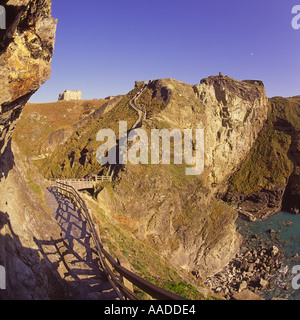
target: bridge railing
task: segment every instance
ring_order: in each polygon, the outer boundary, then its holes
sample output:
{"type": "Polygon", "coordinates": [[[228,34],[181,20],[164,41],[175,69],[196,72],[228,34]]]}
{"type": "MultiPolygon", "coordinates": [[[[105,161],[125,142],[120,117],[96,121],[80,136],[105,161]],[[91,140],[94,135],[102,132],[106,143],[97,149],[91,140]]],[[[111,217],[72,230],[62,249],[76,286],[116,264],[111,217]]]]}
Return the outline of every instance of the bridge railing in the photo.
{"type": "Polygon", "coordinates": [[[51,179],[50,182],[54,184],[58,181],[65,184],[86,183],[84,182],[88,183],[107,182],[112,182],[112,176],[95,176],[94,178],[90,178],[72,179],[68,179],[64,178],[60,179],[51,179]]]}
{"type": "Polygon", "coordinates": [[[186,299],[159,287],[145,280],[122,266],[104,249],[100,239],[99,231],[94,224],[92,217],[84,201],[73,187],[58,181],[54,184],[58,187],[58,192],[72,199],[81,211],[87,221],[98,255],[101,269],[102,268],[120,300],[141,300],[133,291],[132,286],[128,286],[128,282],[134,285],[155,299],[160,300],[186,300],[186,299]]]}

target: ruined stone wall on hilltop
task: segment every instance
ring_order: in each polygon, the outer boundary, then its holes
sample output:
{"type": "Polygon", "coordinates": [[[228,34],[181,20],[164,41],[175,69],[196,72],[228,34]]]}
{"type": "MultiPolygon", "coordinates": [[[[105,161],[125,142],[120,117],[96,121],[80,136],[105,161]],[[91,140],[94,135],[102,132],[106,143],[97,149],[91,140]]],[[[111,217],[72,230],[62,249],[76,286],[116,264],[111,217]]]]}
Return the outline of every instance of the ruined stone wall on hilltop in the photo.
{"type": "Polygon", "coordinates": [[[78,90],[73,91],[71,90],[65,90],[64,93],[60,94],[58,100],[68,101],[72,101],[81,100],[82,98],[82,92],[78,90]]]}

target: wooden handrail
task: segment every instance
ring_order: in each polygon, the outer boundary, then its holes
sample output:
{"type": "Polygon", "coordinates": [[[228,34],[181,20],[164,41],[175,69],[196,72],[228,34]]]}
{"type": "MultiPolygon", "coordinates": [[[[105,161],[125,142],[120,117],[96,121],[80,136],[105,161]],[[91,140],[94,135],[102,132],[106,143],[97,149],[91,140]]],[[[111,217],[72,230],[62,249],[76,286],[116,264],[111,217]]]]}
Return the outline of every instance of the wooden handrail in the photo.
{"type": "Polygon", "coordinates": [[[102,182],[112,182],[113,180],[113,173],[109,176],[99,176],[92,178],[72,179],[63,179],[65,178],[59,179],[53,179],[49,180],[50,184],[52,185],[56,185],[56,182],[59,182],[69,186],[72,186],[79,190],[82,189],[87,189],[95,187],[97,183],[102,182]]]}
{"type": "Polygon", "coordinates": [[[109,254],[105,249],[102,249],[102,252],[107,259],[117,272],[124,277],[129,281],[154,298],[160,300],[184,300],[184,298],[180,297],[179,296],[159,287],[147,281],[128,270],[117,263],[109,254]]]}
{"type": "Polygon", "coordinates": [[[141,300],[135,293],[125,286],[122,278],[124,278],[155,299],[160,300],[186,300],[186,299],[161,288],[147,281],[123,267],[104,249],[100,240],[100,236],[96,230],[95,225],[84,201],[73,187],[67,184],[57,181],[56,180],[56,185],[60,193],[64,194],[64,192],[68,194],[66,196],[74,200],[76,204],[82,212],[88,224],[93,240],[97,250],[100,264],[107,277],[119,298],[122,300],[126,299],[131,300],[141,300]],[[112,268],[108,267],[110,263],[112,268]],[[115,274],[116,271],[119,274],[115,274]]]}

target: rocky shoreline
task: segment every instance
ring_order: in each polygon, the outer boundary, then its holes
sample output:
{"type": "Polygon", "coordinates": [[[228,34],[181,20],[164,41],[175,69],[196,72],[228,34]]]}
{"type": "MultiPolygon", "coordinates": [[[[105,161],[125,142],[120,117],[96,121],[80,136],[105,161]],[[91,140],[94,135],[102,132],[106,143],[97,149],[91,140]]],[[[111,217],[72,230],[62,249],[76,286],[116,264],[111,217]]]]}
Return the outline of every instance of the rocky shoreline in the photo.
{"type": "Polygon", "coordinates": [[[204,284],[214,292],[229,300],[234,299],[236,295],[246,290],[250,291],[258,295],[257,297],[265,292],[274,290],[278,286],[282,291],[290,289],[289,284],[291,283],[286,281],[288,271],[288,267],[284,267],[284,255],[277,246],[272,245],[268,242],[259,239],[259,235],[254,235],[244,240],[241,250],[231,262],[220,272],[212,277],[207,278],[204,284]]]}
{"type": "Polygon", "coordinates": [[[241,217],[247,220],[252,222],[264,220],[273,215],[281,210],[282,206],[282,201],[283,197],[286,187],[284,184],[280,184],[270,190],[262,190],[259,192],[255,192],[248,195],[247,196],[242,193],[236,192],[229,192],[223,197],[223,201],[231,203],[232,207],[238,212],[241,217]]]}

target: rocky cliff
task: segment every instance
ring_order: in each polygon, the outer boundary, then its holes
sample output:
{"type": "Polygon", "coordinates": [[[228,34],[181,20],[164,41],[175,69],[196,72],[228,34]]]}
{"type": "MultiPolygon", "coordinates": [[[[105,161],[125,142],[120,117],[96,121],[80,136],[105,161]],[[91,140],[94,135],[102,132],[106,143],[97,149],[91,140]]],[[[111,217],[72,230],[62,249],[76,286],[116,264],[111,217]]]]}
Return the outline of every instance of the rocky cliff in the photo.
{"type": "MultiPolygon", "coordinates": [[[[105,186],[98,194],[98,200],[100,205],[110,219],[126,226],[135,236],[153,246],[176,265],[203,278],[219,271],[239,250],[242,237],[236,232],[235,221],[238,213],[218,199],[219,194],[226,190],[228,178],[238,169],[241,161],[246,157],[253,146],[267,118],[268,104],[263,83],[259,81],[238,81],[226,76],[213,76],[202,80],[200,85],[192,86],[173,79],[163,79],[151,81],[141,95],[136,99],[136,103],[147,112],[147,119],[143,121],[143,128],[148,132],[152,129],[192,129],[203,128],[205,132],[205,169],[203,175],[187,177],[185,173],[185,165],[130,165],[114,168],[119,180],[111,186],[105,186]]],[[[59,147],[50,157],[38,163],[42,173],[48,178],[55,177],[81,177],[92,172],[105,172],[106,168],[101,168],[96,160],[96,152],[99,145],[95,139],[96,135],[100,128],[110,128],[118,133],[118,121],[128,121],[128,129],[136,122],[137,112],[131,108],[129,102],[139,90],[137,86],[133,91],[123,97],[107,112],[82,124],[63,146],[59,147]]]]}
{"type": "Polygon", "coordinates": [[[56,26],[56,21],[51,16],[51,9],[48,1],[38,0],[10,0],[5,2],[7,17],[7,29],[1,31],[0,38],[0,191],[0,264],[6,268],[6,290],[0,290],[0,298],[7,299],[37,299],[64,298],[66,286],[60,281],[60,272],[66,271],[60,264],[59,255],[53,254],[54,246],[60,237],[60,233],[56,223],[41,202],[42,194],[34,182],[29,169],[18,157],[18,150],[14,156],[11,146],[11,135],[24,105],[35,91],[50,77],[50,66],[54,45],[56,26]]]}
{"type": "Polygon", "coordinates": [[[215,273],[222,269],[239,250],[242,237],[236,232],[235,221],[238,213],[217,199],[217,195],[224,187],[228,178],[238,167],[241,160],[248,154],[265,122],[268,109],[264,85],[259,81],[247,81],[241,82],[225,76],[216,76],[202,80],[200,85],[193,86],[171,79],[152,81],[137,102],[147,110],[148,118],[143,124],[144,129],[157,128],[180,129],[205,128],[205,172],[199,177],[185,177],[184,166],[169,165],[161,166],[136,166],[126,165],[120,175],[120,181],[112,188],[104,188],[98,195],[99,204],[108,215],[117,221],[126,224],[138,238],[151,244],[176,265],[203,278],[215,273]]]}
{"type": "MultiPolygon", "coordinates": [[[[278,98],[267,100],[263,83],[259,81],[239,81],[220,75],[203,79],[199,85],[192,86],[172,79],[152,80],[136,101],[148,113],[142,127],[147,131],[154,129],[192,129],[203,128],[205,132],[205,171],[199,176],[185,176],[185,165],[128,165],[115,168],[118,179],[112,185],[100,185],[96,194],[98,203],[109,220],[121,224],[138,239],[153,247],[176,266],[203,278],[218,273],[239,251],[242,238],[236,231],[237,208],[240,213],[255,211],[255,204],[263,205],[263,210],[278,210],[282,204],[295,207],[299,201],[299,98],[284,99],[278,98]],[[238,206],[232,208],[218,198],[225,195],[224,199],[232,204],[238,201],[238,206]]],[[[49,1],[37,0],[6,0],[7,16],[7,29],[0,33],[0,186],[0,264],[7,270],[7,290],[0,292],[0,298],[36,299],[65,298],[68,285],[62,279],[62,274],[66,271],[57,250],[61,242],[59,231],[56,223],[43,203],[43,191],[38,187],[43,185],[43,180],[19,154],[18,148],[11,145],[11,136],[24,105],[35,91],[49,78],[55,37],[56,22],[51,16],[49,1]]],[[[95,139],[99,128],[110,128],[117,132],[119,120],[126,120],[129,128],[135,123],[137,116],[129,102],[139,90],[137,82],[136,88],[127,95],[121,97],[76,125],[66,138],[67,142],[50,151],[52,155],[38,163],[42,173],[48,178],[61,176],[80,177],[86,174],[106,171],[96,162],[96,151],[99,146],[95,139]]]]}
{"type": "Polygon", "coordinates": [[[265,219],[269,216],[278,212],[282,209],[294,213],[299,213],[300,188],[299,169],[300,161],[299,156],[300,152],[299,141],[300,119],[300,97],[288,98],[275,97],[269,100],[268,111],[268,119],[263,128],[258,138],[246,159],[241,164],[238,171],[229,179],[229,186],[224,199],[232,204],[240,214],[253,221],[265,219]]]}
{"type": "Polygon", "coordinates": [[[0,120],[0,153],[3,153],[23,107],[30,97],[50,76],[51,69],[50,64],[54,46],[56,27],[56,21],[50,15],[50,7],[47,1],[25,1],[8,1],[6,6],[7,18],[7,28],[6,32],[2,32],[0,42],[1,57],[0,62],[0,86],[1,90],[0,99],[1,111],[0,120]]]}
{"type": "Polygon", "coordinates": [[[261,81],[244,81],[240,82],[225,76],[218,76],[216,77],[211,77],[202,80],[200,85],[194,86],[194,90],[199,98],[203,103],[206,117],[206,144],[207,166],[211,168],[210,174],[212,182],[219,183],[229,176],[238,166],[241,160],[245,158],[255,141],[267,118],[268,109],[264,86],[261,81]]]}

